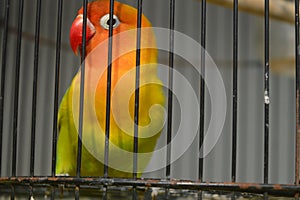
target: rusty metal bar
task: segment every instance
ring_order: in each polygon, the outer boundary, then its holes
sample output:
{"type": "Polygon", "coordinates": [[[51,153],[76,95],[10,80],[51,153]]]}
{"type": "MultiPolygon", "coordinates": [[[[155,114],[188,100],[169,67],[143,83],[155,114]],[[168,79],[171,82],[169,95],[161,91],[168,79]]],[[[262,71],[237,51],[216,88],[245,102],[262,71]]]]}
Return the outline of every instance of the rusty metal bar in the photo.
{"type": "Polygon", "coordinates": [[[111,178],[96,178],[87,177],[89,178],[66,177],[2,177],[0,180],[0,185],[12,185],[37,186],[46,184],[54,186],[61,184],[75,187],[75,185],[102,186],[129,186],[152,187],[160,187],[164,188],[166,187],[176,189],[202,190],[206,191],[210,190],[236,192],[242,192],[262,194],[267,193],[270,195],[292,197],[298,194],[300,190],[300,185],[292,184],[274,184],[252,183],[224,182],[205,182],[185,180],[177,180],[173,179],[169,180],[155,179],[133,179],[111,178]]]}

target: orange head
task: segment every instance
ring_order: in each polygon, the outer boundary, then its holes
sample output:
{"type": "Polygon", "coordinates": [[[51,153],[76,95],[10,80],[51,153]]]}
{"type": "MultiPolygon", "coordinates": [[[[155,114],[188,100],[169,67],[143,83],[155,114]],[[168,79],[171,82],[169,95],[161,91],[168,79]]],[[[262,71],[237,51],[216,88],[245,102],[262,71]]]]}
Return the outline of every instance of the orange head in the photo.
{"type": "MultiPolygon", "coordinates": [[[[110,0],[97,0],[88,4],[87,11],[87,16],[86,39],[86,55],[90,52],[100,43],[108,38],[109,30],[109,18],[110,0]]],[[[137,28],[137,10],[131,6],[117,2],[114,2],[113,28],[113,34],[115,34],[132,29],[137,28]]],[[[83,29],[82,31],[83,23],[83,7],[78,12],[78,14],[72,25],[70,32],[70,43],[73,51],[77,55],[78,48],[81,54],[82,45],[83,29]]],[[[151,27],[151,24],[147,18],[143,15],[142,18],[142,27],[151,27]]]]}

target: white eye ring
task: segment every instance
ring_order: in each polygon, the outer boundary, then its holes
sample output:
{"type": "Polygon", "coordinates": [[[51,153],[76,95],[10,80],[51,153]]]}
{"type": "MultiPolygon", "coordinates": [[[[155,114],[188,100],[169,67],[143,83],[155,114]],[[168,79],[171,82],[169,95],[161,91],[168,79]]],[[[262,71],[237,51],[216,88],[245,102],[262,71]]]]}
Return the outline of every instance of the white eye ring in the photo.
{"type": "MultiPolygon", "coordinates": [[[[108,30],[109,28],[109,16],[111,15],[107,14],[103,16],[100,20],[100,24],[103,28],[108,30]]],[[[117,16],[115,15],[113,15],[113,28],[116,28],[120,23],[120,22],[117,16]]]]}

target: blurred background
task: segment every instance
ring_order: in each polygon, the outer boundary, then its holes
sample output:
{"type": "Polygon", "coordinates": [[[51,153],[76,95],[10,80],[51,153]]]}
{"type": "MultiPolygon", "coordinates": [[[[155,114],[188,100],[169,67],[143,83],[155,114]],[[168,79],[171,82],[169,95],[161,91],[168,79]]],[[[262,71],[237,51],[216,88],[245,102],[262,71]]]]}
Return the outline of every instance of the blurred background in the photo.
{"type": "MultiPolygon", "coordinates": [[[[264,86],[264,18],[239,11],[238,38],[238,106],[237,170],[236,181],[241,182],[263,182],[264,86]]],[[[270,55],[271,59],[270,92],[270,132],[269,183],[294,183],[295,131],[295,84],[293,58],[295,53],[294,28],[292,24],[271,19],[270,24],[270,55]]],[[[23,16],[19,16],[18,9],[19,1],[10,1],[7,49],[6,59],[3,134],[2,167],[2,176],[11,176],[13,112],[17,41],[17,29],[18,17],[22,17],[23,22],[21,52],[18,129],[17,176],[29,175],[33,76],[36,0],[24,0],[24,11],[23,16]]],[[[231,181],[231,174],[232,93],[233,13],[231,9],[207,3],[207,19],[206,50],[216,64],[222,76],[226,90],[227,100],[227,110],[225,124],[221,135],[215,147],[204,159],[204,181],[231,181]]],[[[38,82],[36,130],[35,175],[51,175],[54,92],[55,79],[58,1],[42,0],[40,43],[38,59],[38,82]]],[[[78,9],[82,6],[82,1],[76,0],[63,0],[62,21],[59,88],[59,102],[80,66],[80,58],[74,55],[69,45],[69,30],[78,9]]],[[[201,19],[201,1],[194,0],[176,1],[175,9],[175,30],[183,33],[200,43],[201,19]]],[[[198,176],[198,135],[195,140],[185,153],[171,165],[171,178],[196,180],[198,176]]],[[[143,0],[143,12],[150,20],[154,27],[169,28],[169,1],[153,0],[143,0]]],[[[199,77],[186,63],[175,56],[175,68],[183,74],[193,86],[194,90],[199,92],[199,77]]],[[[0,1],[0,46],[3,47],[5,1],[0,1]]],[[[180,106],[174,106],[173,119],[173,129],[175,134],[178,122],[189,119],[179,118],[180,106]]],[[[206,97],[205,130],[210,123],[211,101],[208,93],[206,97]]],[[[165,174],[164,169],[143,175],[147,177],[163,178],[165,174]]],[[[159,53],[159,63],[168,64],[168,53],[159,53]]],[[[155,156],[150,163],[150,167],[157,162],[165,162],[165,156],[155,156]]],[[[119,1],[136,7],[136,1],[130,0],[119,0],[119,1]]],[[[189,104],[189,97],[185,96],[184,87],[181,94],[185,100],[179,103],[189,104]]],[[[165,144],[166,140],[165,132],[160,139],[158,146],[165,144]]],[[[180,148],[180,144],[174,144],[172,150],[180,148]]],[[[0,56],[1,64],[4,58],[0,56]]],[[[191,108],[191,112],[197,112],[191,108]]]]}

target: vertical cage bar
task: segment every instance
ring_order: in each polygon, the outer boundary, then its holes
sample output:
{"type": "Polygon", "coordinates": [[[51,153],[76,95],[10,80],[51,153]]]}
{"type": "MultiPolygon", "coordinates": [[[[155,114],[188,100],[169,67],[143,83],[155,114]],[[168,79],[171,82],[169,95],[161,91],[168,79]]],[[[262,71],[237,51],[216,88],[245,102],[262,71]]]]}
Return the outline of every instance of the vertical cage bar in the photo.
{"type": "Polygon", "coordinates": [[[52,148],[52,166],[51,175],[55,177],[56,164],[57,144],[57,129],[58,105],[59,86],[60,68],[60,64],[61,44],[61,40],[62,22],[62,18],[63,0],[59,0],[58,3],[57,27],[56,44],[56,57],[55,68],[55,72],[54,99],[54,105],[53,124],[53,129],[52,148]]]}
{"type": "Polygon", "coordinates": [[[55,187],[53,186],[51,186],[51,193],[50,198],[51,200],[55,200],[55,187]]]}
{"type": "Polygon", "coordinates": [[[19,100],[19,86],[20,70],[21,50],[22,34],[23,14],[24,0],[20,0],[19,2],[18,19],[18,25],[16,55],[16,61],[15,76],[15,80],[14,101],[14,105],[13,126],[13,141],[12,162],[12,176],[16,176],[17,148],[18,124],[18,120],[19,100]]]}
{"type": "Polygon", "coordinates": [[[238,0],[234,0],[233,11],[233,81],[232,102],[232,149],[232,153],[231,174],[231,181],[234,182],[236,181],[236,160],[237,148],[236,150],[237,144],[237,123],[238,117],[237,119],[238,103],[238,0]]]}
{"type": "Polygon", "coordinates": [[[6,0],[5,5],[4,24],[4,33],[3,37],[2,54],[2,62],[1,81],[0,100],[0,177],[2,173],[2,148],[3,130],[3,125],[4,105],[4,100],[5,88],[5,84],[6,64],[7,46],[8,30],[9,12],[10,4],[10,0],[6,0]]]}
{"type": "Polygon", "coordinates": [[[299,54],[299,0],[295,0],[295,69],[296,73],[295,77],[296,83],[296,132],[295,141],[296,139],[295,148],[295,184],[299,185],[299,176],[300,152],[300,103],[300,77],[299,54]]]}
{"type": "MultiPolygon", "coordinates": [[[[141,38],[141,30],[142,10],[142,0],[138,0],[137,5],[138,12],[137,13],[137,29],[136,50],[136,61],[135,82],[135,89],[134,110],[134,141],[133,152],[134,150],[133,159],[133,178],[135,179],[137,178],[138,160],[138,149],[139,121],[139,99],[140,71],[140,58],[141,38]]],[[[136,186],[134,186],[133,189],[133,200],[137,199],[137,195],[136,186]]]]}
{"type": "Polygon", "coordinates": [[[30,189],[29,194],[29,198],[27,199],[31,199],[29,200],[34,199],[33,196],[33,187],[31,186],[28,188],[30,189]]]}
{"type": "MultiPolygon", "coordinates": [[[[113,36],[113,24],[114,4],[114,0],[110,0],[109,15],[109,29],[108,38],[109,36],[108,45],[108,60],[107,77],[106,106],[106,112],[105,131],[105,135],[104,164],[104,177],[108,177],[108,171],[109,151],[109,147],[110,127],[110,120],[111,100],[111,92],[112,72],[112,56],[113,36]]],[[[107,199],[107,186],[104,186],[105,190],[104,191],[103,200],[107,199]]]]}
{"type": "MultiPolygon", "coordinates": [[[[83,3],[83,14],[82,35],[82,41],[81,64],[80,83],[80,87],[79,112],[78,127],[77,148],[77,161],[76,176],[79,177],[81,176],[81,170],[82,150],[83,121],[84,103],[84,91],[85,71],[85,65],[86,45],[86,36],[87,16],[87,0],[83,0],[82,5],[83,3]]],[[[75,200],[79,200],[80,191],[80,187],[76,184],[75,193],[75,200]]]]}
{"type": "MultiPolygon", "coordinates": [[[[201,48],[201,66],[200,72],[201,70],[200,83],[200,98],[199,96],[200,102],[200,111],[199,109],[200,114],[199,135],[199,148],[201,151],[201,146],[203,145],[204,136],[204,132],[205,112],[205,58],[206,38],[206,0],[202,0],[201,11],[201,48]]],[[[199,158],[198,163],[199,161],[198,178],[201,181],[203,181],[203,157],[202,152],[200,151],[199,158]]]]}
{"type": "MultiPolygon", "coordinates": [[[[105,136],[106,134],[105,141],[105,145],[104,164],[104,177],[108,177],[108,169],[109,151],[109,147],[110,127],[110,120],[111,100],[111,91],[112,63],[112,56],[113,36],[113,24],[114,4],[114,0],[110,0],[109,28],[109,33],[108,54],[108,59],[107,78],[107,88],[106,95],[107,93],[106,100],[106,113],[105,132],[105,136]]],[[[105,198],[106,200],[106,196],[107,190],[105,190],[105,198]]]]}
{"type": "Polygon", "coordinates": [[[264,183],[268,183],[268,178],[269,158],[269,95],[269,45],[269,0],[265,0],[265,14],[264,18],[265,18],[264,24],[265,28],[265,55],[264,76],[264,183]]]}
{"type": "Polygon", "coordinates": [[[79,188],[77,185],[75,188],[75,200],[79,200],[80,199],[80,195],[79,188]]]}
{"type": "MultiPolygon", "coordinates": [[[[204,133],[205,113],[205,58],[206,38],[206,0],[202,0],[201,9],[201,32],[200,39],[201,47],[201,51],[200,76],[200,83],[199,100],[200,106],[199,110],[200,114],[199,131],[199,149],[198,170],[198,177],[199,181],[203,182],[203,164],[204,166],[203,160],[204,160],[203,156],[203,152],[201,152],[201,148],[203,144],[204,138],[204,133]]],[[[203,197],[202,191],[198,191],[198,200],[202,200],[202,195],[203,197]]]]}
{"type": "Polygon", "coordinates": [[[11,189],[11,200],[14,200],[15,198],[15,188],[12,184],[11,189]]]}
{"type": "MultiPolygon", "coordinates": [[[[87,16],[87,0],[83,0],[82,5],[83,3],[83,13],[82,38],[82,47],[81,62],[80,87],[80,91],[79,110],[78,134],[77,149],[77,161],[76,176],[79,177],[81,176],[81,168],[82,148],[82,139],[83,125],[83,121],[84,101],[84,91],[85,71],[85,64],[86,46],[86,36],[87,16]]],[[[77,185],[76,188],[78,188],[78,194],[79,192],[79,188],[77,185]]]]}
{"type": "Polygon", "coordinates": [[[102,197],[103,200],[106,200],[108,195],[107,194],[107,186],[104,186],[104,191],[102,197]]]}
{"type": "Polygon", "coordinates": [[[138,156],[138,137],[139,131],[138,133],[139,123],[139,95],[140,75],[140,58],[141,38],[141,30],[142,10],[142,0],[138,0],[138,4],[137,6],[138,10],[137,17],[137,32],[136,51],[136,67],[135,76],[136,74],[135,83],[135,94],[134,113],[134,146],[133,151],[134,149],[133,166],[133,178],[137,178],[137,174],[138,156]]]}
{"type": "MultiPolygon", "coordinates": [[[[170,179],[171,171],[171,150],[172,130],[173,110],[173,92],[172,94],[173,88],[173,79],[174,59],[174,34],[175,14],[175,0],[170,0],[170,15],[169,26],[170,30],[169,35],[169,74],[168,95],[168,100],[167,129],[167,144],[166,165],[166,178],[170,179]]],[[[165,190],[165,198],[168,199],[169,197],[169,190],[167,187],[165,190]]]]}
{"type": "Polygon", "coordinates": [[[174,58],[174,32],[175,12],[175,0],[170,0],[170,23],[169,28],[170,26],[169,41],[169,74],[168,95],[168,105],[167,126],[167,154],[166,159],[167,157],[166,164],[166,177],[170,179],[171,170],[171,166],[170,162],[171,158],[171,149],[172,129],[172,123],[173,103],[173,92],[172,94],[173,88],[173,78],[174,58]]]}
{"type": "Polygon", "coordinates": [[[37,90],[38,84],[37,86],[38,74],[38,67],[39,49],[40,29],[41,8],[41,0],[37,0],[36,3],[36,15],[35,34],[35,38],[34,57],[34,62],[33,81],[33,85],[32,104],[32,111],[31,130],[31,144],[30,163],[30,176],[34,176],[34,172],[35,154],[35,144],[36,124],[36,114],[37,94],[37,90]]]}

